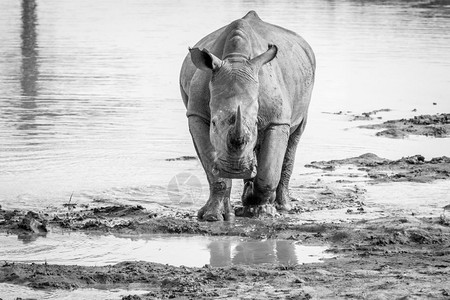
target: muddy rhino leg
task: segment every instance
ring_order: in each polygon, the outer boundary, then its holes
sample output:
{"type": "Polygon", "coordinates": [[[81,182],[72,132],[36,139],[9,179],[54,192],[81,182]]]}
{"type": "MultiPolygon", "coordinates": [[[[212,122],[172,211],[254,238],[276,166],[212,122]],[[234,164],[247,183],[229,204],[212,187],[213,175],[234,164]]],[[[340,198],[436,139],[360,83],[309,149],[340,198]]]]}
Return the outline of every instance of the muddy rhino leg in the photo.
{"type": "Polygon", "coordinates": [[[273,204],[276,197],[276,191],[280,181],[281,173],[282,168],[289,136],[289,125],[276,125],[270,127],[265,131],[262,143],[259,151],[258,160],[258,171],[256,176],[253,181],[246,181],[244,188],[244,192],[242,198],[242,202],[244,206],[260,206],[268,203],[273,204]]]}
{"type": "Polygon", "coordinates": [[[282,168],[280,181],[277,188],[275,204],[277,209],[287,211],[291,209],[290,201],[289,186],[289,182],[292,174],[297,146],[306,124],[306,120],[304,120],[294,131],[290,136],[286,150],[282,168]]]}
{"type": "Polygon", "coordinates": [[[208,201],[198,212],[198,219],[208,221],[218,221],[229,220],[233,218],[234,214],[232,211],[230,200],[231,184],[232,184],[231,179],[220,178],[215,176],[212,173],[213,155],[213,147],[210,142],[209,131],[209,123],[200,117],[194,116],[189,116],[189,128],[194,144],[197,153],[207,176],[210,190],[210,195],[208,201]]]}

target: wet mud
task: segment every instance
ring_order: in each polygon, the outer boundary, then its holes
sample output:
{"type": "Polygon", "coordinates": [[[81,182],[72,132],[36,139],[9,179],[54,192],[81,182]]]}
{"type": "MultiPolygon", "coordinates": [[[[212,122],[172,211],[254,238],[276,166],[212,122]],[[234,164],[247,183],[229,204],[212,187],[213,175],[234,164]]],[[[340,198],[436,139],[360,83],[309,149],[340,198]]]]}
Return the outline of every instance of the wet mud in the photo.
{"type": "MultiPolygon", "coordinates": [[[[412,214],[408,211],[385,211],[380,215],[377,208],[365,203],[367,192],[363,184],[389,182],[395,184],[400,181],[427,183],[437,180],[449,181],[450,157],[426,159],[420,155],[390,160],[369,153],[356,157],[338,160],[315,162],[307,165],[318,172],[309,183],[292,187],[293,210],[268,217],[250,218],[236,218],[234,222],[197,222],[196,209],[171,206],[162,206],[151,210],[143,207],[122,205],[89,207],[62,207],[60,211],[32,212],[0,209],[0,231],[31,239],[41,237],[54,230],[136,235],[158,233],[249,237],[257,240],[274,239],[292,240],[301,245],[326,245],[335,257],[325,259],[319,263],[298,264],[286,262],[218,267],[178,267],[142,261],[128,261],[108,266],[71,266],[33,263],[27,264],[6,261],[0,263],[0,282],[23,285],[37,289],[62,289],[95,288],[107,289],[132,287],[147,291],[145,295],[131,293],[121,299],[206,299],[217,298],[248,299],[450,299],[450,201],[436,214],[424,216],[412,214]],[[356,172],[343,174],[337,179],[326,175],[340,172],[340,168],[349,166],[356,172]],[[327,218],[332,212],[340,213],[338,218],[327,218]]],[[[241,205],[240,201],[233,201],[235,207],[241,205]]]]}
{"type": "Polygon", "coordinates": [[[442,114],[428,115],[421,115],[408,119],[391,120],[378,124],[364,125],[359,127],[361,128],[382,130],[377,132],[375,136],[381,136],[391,138],[405,138],[411,135],[419,135],[440,138],[445,138],[450,136],[450,113],[440,113],[442,114]]]}
{"type": "Polygon", "coordinates": [[[38,289],[113,288],[126,287],[132,284],[148,291],[145,295],[130,295],[121,299],[157,299],[164,298],[187,299],[207,299],[227,296],[233,298],[256,299],[386,299],[390,297],[408,299],[432,298],[437,299],[446,299],[449,294],[448,286],[450,275],[450,227],[440,219],[430,218],[422,219],[404,216],[337,224],[312,224],[297,225],[287,222],[280,222],[272,228],[275,235],[291,235],[292,239],[332,244],[331,251],[339,256],[334,259],[328,259],[323,263],[299,264],[273,264],[212,268],[206,265],[202,268],[177,267],[140,261],[124,262],[115,265],[102,267],[88,267],[42,264],[25,264],[5,262],[0,265],[0,282],[22,284],[38,289]]]}
{"type": "Polygon", "coordinates": [[[333,171],[340,166],[347,165],[353,165],[360,171],[366,172],[366,176],[372,179],[371,183],[390,182],[420,182],[424,183],[436,180],[450,178],[450,158],[446,156],[438,157],[427,160],[422,155],[418,155],[406,157],[396,160],[391,160],[379,157],[371,153],[367,153],[360,156],[340,160],[322,161],[313,161],[305,167],[321,169],[328,171],[333,171]]]}

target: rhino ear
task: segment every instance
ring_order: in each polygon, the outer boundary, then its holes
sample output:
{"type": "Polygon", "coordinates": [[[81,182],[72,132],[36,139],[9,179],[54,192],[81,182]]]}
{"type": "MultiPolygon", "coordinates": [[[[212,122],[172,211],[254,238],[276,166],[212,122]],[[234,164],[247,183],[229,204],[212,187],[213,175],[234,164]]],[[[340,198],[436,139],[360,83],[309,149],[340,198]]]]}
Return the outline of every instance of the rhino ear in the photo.
{"type": "Polygon", "coordinates": [[[222,65],[223,61],[215,56],[206,49],[199,50],[201,49],[197,48],[189,48],[190,53],[191,55],[191,59],[195,66],[200,69],[204,71],[206,71],[210,70],[215,71],[219,69],[222,65]]]}
{"type": "Polygon", "coordinates": [[[263,65],[269,62],[275,58],[277,54],[278,50],[277,46],[273,45],[274,44],[269,44],[268,49],[267,51],[254,58],[250,60],[250,62],[255,68],[258,72],[262,65],[263,65]]]}

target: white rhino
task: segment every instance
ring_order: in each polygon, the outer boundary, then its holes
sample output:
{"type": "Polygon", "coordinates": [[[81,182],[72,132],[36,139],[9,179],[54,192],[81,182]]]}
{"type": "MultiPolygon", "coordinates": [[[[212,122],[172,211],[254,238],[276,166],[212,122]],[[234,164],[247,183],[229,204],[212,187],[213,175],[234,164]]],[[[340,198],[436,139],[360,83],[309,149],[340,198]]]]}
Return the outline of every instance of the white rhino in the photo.
{"type": "Polygon", "coordinates": [[[198,214],[200,220],[214,221],[229,220],[234,217],[230,202],[231,178],[243,178],[245,183],[242,199],[244,207],[256,207],[273,203],[277,209],[284,210],[289,209],[289,182],[292,172],[297,144],[305,128],[309,104],[313,87],[315,72],[315,57],[311,48],[305,40],[294,32],[262,21],[253,10],[243,17],[217,30],[200,40],[189,52],[182,65],[180,77],[180,85],[182,98],[187,110],[189,128],[197,153],[206,173],[210,188],[210,197],[198,214]]]}

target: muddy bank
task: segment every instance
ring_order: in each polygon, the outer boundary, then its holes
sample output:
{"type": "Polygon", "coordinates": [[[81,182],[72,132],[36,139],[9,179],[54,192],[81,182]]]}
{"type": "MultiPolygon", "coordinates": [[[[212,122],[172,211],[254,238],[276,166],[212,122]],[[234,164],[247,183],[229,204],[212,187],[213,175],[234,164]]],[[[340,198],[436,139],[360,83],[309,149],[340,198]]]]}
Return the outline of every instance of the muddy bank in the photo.
{"type": "MultiPolygon", "coordinates": [[[[359,128],[380,130],[374,135],[384,137],[401,139],[409,136],[410,135],[419,135],[440,138],[445,138],[450,136],[450,113],[439,113],[432,115],[419,115],[412,118],[406,118],[395,120],[389,120],[379,124],[371,124],[358,126],[359,128]]],[[[351,111],[322,112],[328,114],[348,116],[350,121],[371,121],[376,119],[380,120],[383,118],[379,113],[386,113],[392,110],[388,108],[383,108],[358,114],[351,111]]]]}
{"type": "MultiPolygon", "coordinates": [[[[320,179],[314,182],[306,183],[300,186],[292,187],[292,195],[297,196],[291,199],[292,209],[288,212],[269,215],[261,215],[256,218],[248,218],[236,217],[233,222],[198,222],[197,217],[197,209],[166,205],[153,209],[146,209],[142,206],[118,205],[91,207],[78,207],[70,208],[64,207],[56,211],[43,211],[35,212],[15,210],[0,210],[0,231],[18,235],[23,239],[32,240],[46,235],[47,231],[58,230],[85,232],[96,232],[108,234],[128,234],[132,235],[147,234],[186,234],[216,236],[237,236],[256,239],[275,238],[290,238],[292,234],[308,243],[324,242],[319,236],[312,238],[310,234],[311,226],[316,227],[314,220],[305,219],[302,214],[307,213],[339,210],[354,215],[365,214],[365,206],[364,202],[366,191],[363,187],[344,180],[332,184],[326,183],[320,179]],[[25,226],[25,224],[36,224],[33,226],[25,226]]],[[[236,199],[232,204],[237,211],[242,205],[241,201],[236,199]]]]}
{"type": "MultiPolygon", "coordinates": [[[[218,268],[205,267],[201,268],[176,267],[146,262],[126,262],[104,267],[85,267],[42,264],[22,264],[6,262],[0,265],[0,282],[23,284],[40,289],[56,288],[69,289],[86,287],[105,288],[125,287],[132,284],[148,291],[147,295],[130,295],[122,299],[151,299],[168,298],[185,299],[189,298],[204,299],[227,296],[232,298],[265,299],[344,299],[348,298],[369,299],[402,298],[406,299],[425,298],[445,299],[449,294],[448,286],[450,275],[450,227],[440,219],[431,218],[423,219],[411,217],[400,217],[331,225],[327,224],[319,224],[304,226],[288,225],[280,231],[302,232],[314,239],[323,241],[331,245],[331,251],[338,254],[338,258],[327,260],[323,263],[298,265],[272,264],[253,266],[237,266],[218,268]]],[[[290,239],[297,239],[300,243],[305,238],[292,235],[290,239]]]]}
{"type": "Polygon", "coordinates": [[[372,183],[389,182],[420,182],[424,183],[436,180],[450,178],[450,158],[445,156],[433,158],[427,161],[422,155],[418,155],[406,157],[396,160],[392,160],[381,158],[371,153],[367,153],[360,156],[340,160],[322,161],[315,161],[305,166],[311,168],[316,168],[328,171],[334,171],[338,167],[345,165],[352,165],[358,168],[358,170],[366,172],[368,177],[372,179],[372,183]]]}
{"type": "MultiPolygon", "coordinates": [[[[33,212],[14,210],[0,210],[0,231],[18,235],[26,239],[34,239],[40,236],[45,236],[48,231],[59,229],[70,231],[95,232],[110,234],[129,234],[133,235],[146,234],[190,234],[214,236],[238,236],[258,239],[265,238],[274,238],[285,231],[289,232],[289,224],[296,222],[310,223],[302,218],[302,213],[329,210],[337,210],[344,209],[353,214],[364,214],[364,205],[365,189],[351,183],[339,182],[333,185],[327,184],[321,181],[315,182],[292,188],[294,196],[301,192],[297,199],[292,197],[292,210],[286,213],[276,213],[272,215],[261,215],[257,218],[237,218],[232,222],[219,222],[211,223],[197,221],[197,208],[181,208],[177,206],[161,206],[155,209],[146,209],[141,206],[120,205],[102,206],[88,208],[82,207],[69,208],[64,207],[57,211],[45,211],[33,212]],[[32,226],[27,226],[23,224],[36,224],[32,226]]],[[[235,209],[242,207],[240,200],[236,200],[232,203],[235,209]]],[[[289,237],[287,233],[281,236],[289,237]]],[[[302,230],[298,228],[300,236],[302,230]]],[[[305,231],[310,231],[307,226],[305,231]]]]}
{"type": "MultiPolygon", "coordinates": [[[[328,226],[333,227],[332,224],[323,224],[319,226],[313,222],[303,222],[299,224],[295,224],[299,219],[301,211],[308,211],[354,207],[363,210],[363,203],[349,200],[347,204],[332,204],[326,194],[315,203],[302,207],[303,200],[297,203],[298,208],[289,213],[273,217],[245,218],[238,218],[233,222],[220,222],[210,223],[197,221],[196,211],[184,212],[179,211],[175,208],[166,209],[158,214],[147,210],[129,206],[113,206],[77,212],[74,218],[67,218],[61,219],[58,215],[50,214],[46,220],[47,224],[46,230],[50,231],[62,228],[69,231],[135,235],[146,234],[185,234],[215,236],[237,236],[258,239],[275,238],[292,239],[293,234],[298,239],[302,239],[307,243],[320,243],[324,242],[321,235],[311,236],[310,232],[321,231],[328,226]],[[111,214],[104,211],[120,211],[119,215],[111,214]]],[[[6,214],[14,216],[0,224],[0,232],[17,235],[22,239],[31,241],[40,237],[45,237],[46,232],[37,233],[32,230],[21,227],[22,221],[28,218],[28,213],[19,211],[4,211],[0,212],[0,219],[6,214]]]]}
{"type": "Polygon", "coordinates": [[[375,124],[359,126],[360,128],[373,129],[384,129],[376,133],[376,136],[382,136],[390,138],[404,138],[410,135],[420,135],[439,138],[445,138],[450,136],[450,113],[441,113],[443,114],[427,115],[421,115],[408,119],[391,120],[384,122],[381,124],[375,124]]]}
{"type": "MultiPolygon", "coordinates": [[[[338,160],[312,162],[309,167],[322,170],[301,186],[292,186],[293,208],[290,212],[268,217],[250,218],[238,218],[233,222],[197,222],[196,209],[171,206],[148,209],[141,206],[111,205],[96,203],[97,207],[84,207],[65,204],[60,210],[35,212],[0,209],[0,232],[17,235],[28,242],[45,237],[48,231],[61,230],[81,232],[95,232],[106,235],[134,235],[158,233],[222,236],[226,235],[247,237],[258,240],[273,239],[289,240],[301,245],[326,245],[336,257],[323,262],[306,264],[274,263],[248,266],[240,265],[225,267],[178,267],[142,261],[125,262],[103,267],[91,267],[5,262],[0,263],[0,283],[21,284],[37,289],[61,289],[94,288],[108,289],[132,287],[147,290],[147,295],[128,295],[122,299],[206,299],[226,297],[233,299],[419,299],[450,299],[450,207],[444,202],[441,211],[425,217],[403,210],[392,212],[365,204],[367,192],[363,185],[368,183],[427,182],[450,179],[450,157],[426,159],[420,155],[389,160],[370,153],[356,157],[338,160]],[[324,218],[335,211],[338,218],[330,219],[324,218]],[[341,169],[350,169],[351,173],[342,173],[341,169]],[[339,179],[326,175],[339,174],[339,179]]],[[[236,199],[232,204],[237,208],[241,203],[236,199]]]]}

